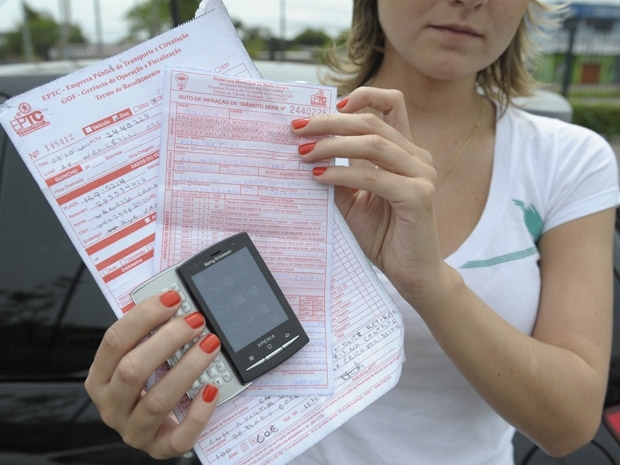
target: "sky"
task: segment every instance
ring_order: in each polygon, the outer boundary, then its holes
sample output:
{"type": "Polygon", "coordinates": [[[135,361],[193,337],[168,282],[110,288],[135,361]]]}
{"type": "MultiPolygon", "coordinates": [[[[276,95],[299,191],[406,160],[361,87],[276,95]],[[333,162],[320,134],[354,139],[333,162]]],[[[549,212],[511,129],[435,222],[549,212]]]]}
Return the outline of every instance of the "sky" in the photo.
{"type": "MultiPolygon", "coordinates": [[[[269,28],[275,36],[280,36],[280,6],[284,3],[285,19],[285,36],[290,39],[309,27],[322,30],[333,37],[350,26],[352,0],[222,0],[232,18],[241,20],[245,26],[261,26],[269,28]]],[[[101,16],[103,43],[115,43],[126,35],[127,23],[124,18],[126,11],[143,2],[141,0],[70,0],[71,23],[79,25],[87,39],[93,43],[97,43],[95,6],[98,2],[101,16]]],[[[0,0],[0,33],[12,30],[22,22],[22,1],[26,2],[34,10],[51,14],[57,21],[61,23],[61,0],[55,0],[0,0]]]]}

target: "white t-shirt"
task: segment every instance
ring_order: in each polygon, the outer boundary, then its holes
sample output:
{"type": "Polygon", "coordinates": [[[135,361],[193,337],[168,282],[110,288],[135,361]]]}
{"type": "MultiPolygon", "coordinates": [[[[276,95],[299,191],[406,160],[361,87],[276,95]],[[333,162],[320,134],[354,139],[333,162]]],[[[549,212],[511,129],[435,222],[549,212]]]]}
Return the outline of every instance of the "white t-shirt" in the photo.
{"type": "MultiPolygon", "coordinates": [[[[620,198],[618,188],[618,169],[613,151],[604,139],[589,130],[554,119],[536,116],[511,107],[497,122],[492,179],[487,203],[479,222],[471,234],[447,262],[461,273],[467,285],[491,307],[519,330],[530,335],[536,319],[540,289],[537,242],[541,234],[565,222],[618,205],[620,198]]],[[[321,464],[346,465],[506,465],[513,464],[512,440],[514,429],[501,418],[481,399],[439,347],[419,316],[396,292],[383,275],[383,281],[400,309],[404,319],[406,359],[400,381],[395,388],[293,462],[297,465],[321,464]]]]}

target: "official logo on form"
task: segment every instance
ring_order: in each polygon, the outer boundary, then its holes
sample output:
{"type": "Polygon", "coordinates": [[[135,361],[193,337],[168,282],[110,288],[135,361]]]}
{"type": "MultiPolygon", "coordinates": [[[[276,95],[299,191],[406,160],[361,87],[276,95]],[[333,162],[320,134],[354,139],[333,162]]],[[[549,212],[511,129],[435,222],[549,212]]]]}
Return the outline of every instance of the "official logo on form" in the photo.
{"type": "Polygon", "coordinates": [[[46,126],[51,124],[45,120],[45,117],[40,110],[33,110],[29,103],[23,102],[18,107],[18,112],[15,118],[10,122],[11,126],[18,136],[22,137],[46,126]]]}
{"type": "Polygon", "coordinates": [[[324,92],[321,88],[317,93],[311,95],[311,97],[310,102],[312,106],[321,106],[326,107],[327,105],[327,98],[324,92]]]}

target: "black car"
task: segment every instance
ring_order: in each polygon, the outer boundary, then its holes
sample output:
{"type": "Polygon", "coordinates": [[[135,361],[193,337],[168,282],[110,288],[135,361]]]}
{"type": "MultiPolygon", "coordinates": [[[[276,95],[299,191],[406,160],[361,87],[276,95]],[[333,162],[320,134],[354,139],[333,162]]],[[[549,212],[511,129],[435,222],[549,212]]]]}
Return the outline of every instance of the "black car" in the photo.
{"type": "MultiPolygon", "coordinates": [[[[0,464],[141,464],[166,463],[182,465],[200,463],[192,453],[166,461],[156,461],[124,444],[117,433],[105,426],[83,388],[83,383],[95,352],[106,328],[115,320],[115,316],[7,136],[2,130],[0,139],[0,464]]],[[[620,445],[602,424],[595,441],[560,462],[549,458],[519,434],[514,440],[516,464],[528,465],[554,463],[595,464],[620,463],[620,445]]],[[[51,63],[0,67],[0,102],[58,77],[87,63],[51,63]]],[[[259,63],[262,74],[284,80],[317,80],[317,66],[280,63],[259,63]]],[[[570,119],[570,105],[559,96],[546,94],[526,103],[531,111],[570,119]]],[[[617,226],[614,260],[616,293],[620,287],[620,234],[617,226]]],[[[615,340],[614,355],[620,355],[619,343],[615,340]]]]}

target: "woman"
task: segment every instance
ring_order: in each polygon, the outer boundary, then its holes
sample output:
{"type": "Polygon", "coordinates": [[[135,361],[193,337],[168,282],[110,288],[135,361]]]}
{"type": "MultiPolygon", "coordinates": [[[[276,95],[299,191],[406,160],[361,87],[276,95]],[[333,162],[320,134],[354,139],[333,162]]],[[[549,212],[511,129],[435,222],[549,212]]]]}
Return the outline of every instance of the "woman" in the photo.
{"type": "MultiPolygon", "coordinates": [[[[606,386],[611,338],[613,220],[619,200],[615,157],[605,141],[586,129],[528,114],[512,106],[513,97],[527,94],[533,82],[525,67],[533,49],[528,35],[545,8],[536,0],[354,0],[353,26],[348,42],[354,75],[341,83],[346,96],[338,105],[339,113],[292,121],[292,132],[301,136],[334,135],[299,147],[300,157],[309,162],[338,157],[349,163],[313,170],[317,182],[337,185],[336,202],[367,256],[374,263],[401,310],[406,326],[406,359],[399,385],[294,462],[301,464],[512,464],[511,435],[517,428],[551,455],[564,456],[589,441],[598,428],[606,386]]],[[[211,360],[218,348],[190,351],[183,379],[163,379],[144,398],[140,386],[161,360],[200,331],[174,319],[168,326],[171,340],[159,348],[157,363],[146,361],[149,350],[136,345],[145,334],[175,313],[177,302],[173,293],[137,307],[111,328],[103,342],[86,385],[106,421],[121,433],[127,442],[160,458],[187,450],[206,423],[214,404],[213,389],[194,401],[188,417],[178,426],[166,417],[177,397],[211,360]]]]}

